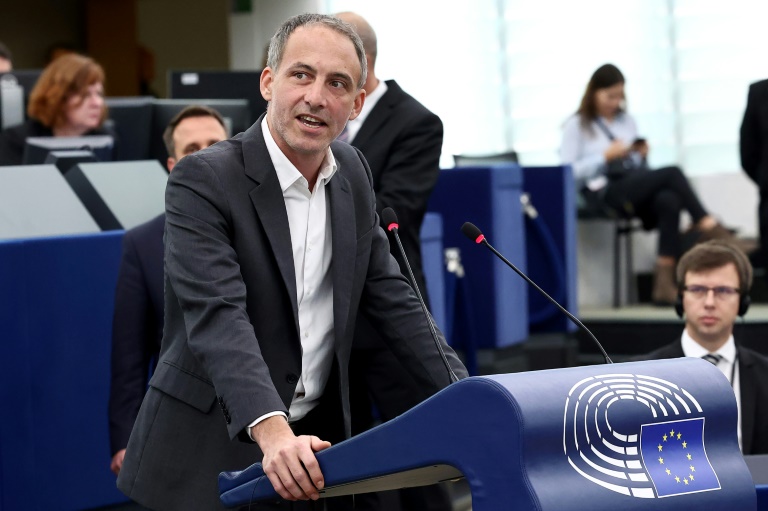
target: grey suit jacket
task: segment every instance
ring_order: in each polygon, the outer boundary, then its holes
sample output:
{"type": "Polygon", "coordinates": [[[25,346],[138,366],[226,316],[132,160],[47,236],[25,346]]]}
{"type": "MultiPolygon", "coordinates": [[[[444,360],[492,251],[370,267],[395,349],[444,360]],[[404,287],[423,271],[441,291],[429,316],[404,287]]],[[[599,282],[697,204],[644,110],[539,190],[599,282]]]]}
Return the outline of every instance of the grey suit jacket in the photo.
{"type": "MultiPolygon", "coordinates": [[[[742,436],[742,450],[744,455],[759,454],[768,454],[768,359],[756,352],[742,346],[738,346],[739,379],[741,396],[742,436]]],[[[643,360],[679,358],[684,356],[681,343],[679,340],[662,347],[642,357],[643,360]]]]}
{"type": "MultiPolygon", "coordinates": [[[[287,412],[302,368],[295,281],[288,221],[282,192],[262,135],[260,118],[247,132],[183,159],[170,175],[166,194],[165,283],[166,309],[164,335],[159,362],[129,442],[125,464],[117,485],[133,499],[154,509],[217,508],[216,476],[220,470],[242,469],[262,456],[255,445],[232,440],[247,439],[243,429],[256,418],[273,410],[287,412]]],[[[331,145],[339,169],[327,185],[333,239],[334,369],[338,387],[325,389],[336,396],[343,411],[343,431],[348,437],[350,429],[347,368],[357,312],[365,314],[424,389],[434,393],[449,383],[448,375],[436,350],[418,302],[390,253],[387,240],[376,213],[370,170],[359,151],[341,142],[331,145]]],[[[462,364],[443,340],[443,347],[458,375],[466,375],[462,364]]]]}

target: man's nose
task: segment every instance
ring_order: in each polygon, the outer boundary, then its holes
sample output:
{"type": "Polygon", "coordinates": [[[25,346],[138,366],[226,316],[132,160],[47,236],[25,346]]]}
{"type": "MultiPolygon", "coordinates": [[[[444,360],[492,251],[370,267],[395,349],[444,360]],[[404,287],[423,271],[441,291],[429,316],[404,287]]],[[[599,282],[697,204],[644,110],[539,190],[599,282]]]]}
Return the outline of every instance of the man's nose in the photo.
{"type": "Polygon", "coordinates": [[[309,104],[314,107],[319,106],[324,106],[326,101],[326,90],[321,81],[316,81],[307,87],[305,94],[305,101],[309,104]]]}

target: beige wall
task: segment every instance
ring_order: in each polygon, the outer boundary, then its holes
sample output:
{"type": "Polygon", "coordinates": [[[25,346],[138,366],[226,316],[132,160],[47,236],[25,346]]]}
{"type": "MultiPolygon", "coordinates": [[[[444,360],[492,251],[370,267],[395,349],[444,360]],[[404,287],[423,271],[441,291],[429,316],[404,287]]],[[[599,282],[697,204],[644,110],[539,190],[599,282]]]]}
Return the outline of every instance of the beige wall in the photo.
{"type": "Polygon", "coordinates": [[[138,41],[154,53],[155,61],[155,76],[151,86],[162,98],[167,96],[166,78],[168,69],[229,69],[229,0],[138,0],[138,41]]]}

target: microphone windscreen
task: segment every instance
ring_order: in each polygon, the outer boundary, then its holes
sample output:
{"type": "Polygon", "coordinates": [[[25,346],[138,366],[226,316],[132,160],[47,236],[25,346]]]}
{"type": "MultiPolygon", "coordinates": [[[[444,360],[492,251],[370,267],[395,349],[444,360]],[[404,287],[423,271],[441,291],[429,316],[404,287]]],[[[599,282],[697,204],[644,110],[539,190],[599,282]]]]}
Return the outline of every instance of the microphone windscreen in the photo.
{"type": "Polygon", "coordinates": [[[382,220],[387,229],[391,231],[393,223],[395,228],[399,227],[398,226],[398,222],[397,215],[391,207],[386,207],[382,212],[382,220]]]}
{"type": "Polygon", "coordinates": [[[469,222],[465,222],[461,228],[461,232],[467,237],[474,242],[479,243],[482,239],[483,235],[479,228],[473,224],[469,222]]]}

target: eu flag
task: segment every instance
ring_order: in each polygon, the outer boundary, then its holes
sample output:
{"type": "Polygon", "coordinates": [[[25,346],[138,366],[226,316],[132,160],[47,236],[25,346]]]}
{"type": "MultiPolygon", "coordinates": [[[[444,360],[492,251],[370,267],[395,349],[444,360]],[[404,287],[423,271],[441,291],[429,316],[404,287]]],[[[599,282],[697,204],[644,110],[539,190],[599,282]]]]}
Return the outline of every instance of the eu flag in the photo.
{"type": "Polygon", "coordinates": [[[720,489],[720,483],[706,455],[704,444],[704,418],[691,419],[651,424],[645,424],[641,426],[640,446],[644,464],[648,474],[654,485],[658,498],[720,489]]]}

